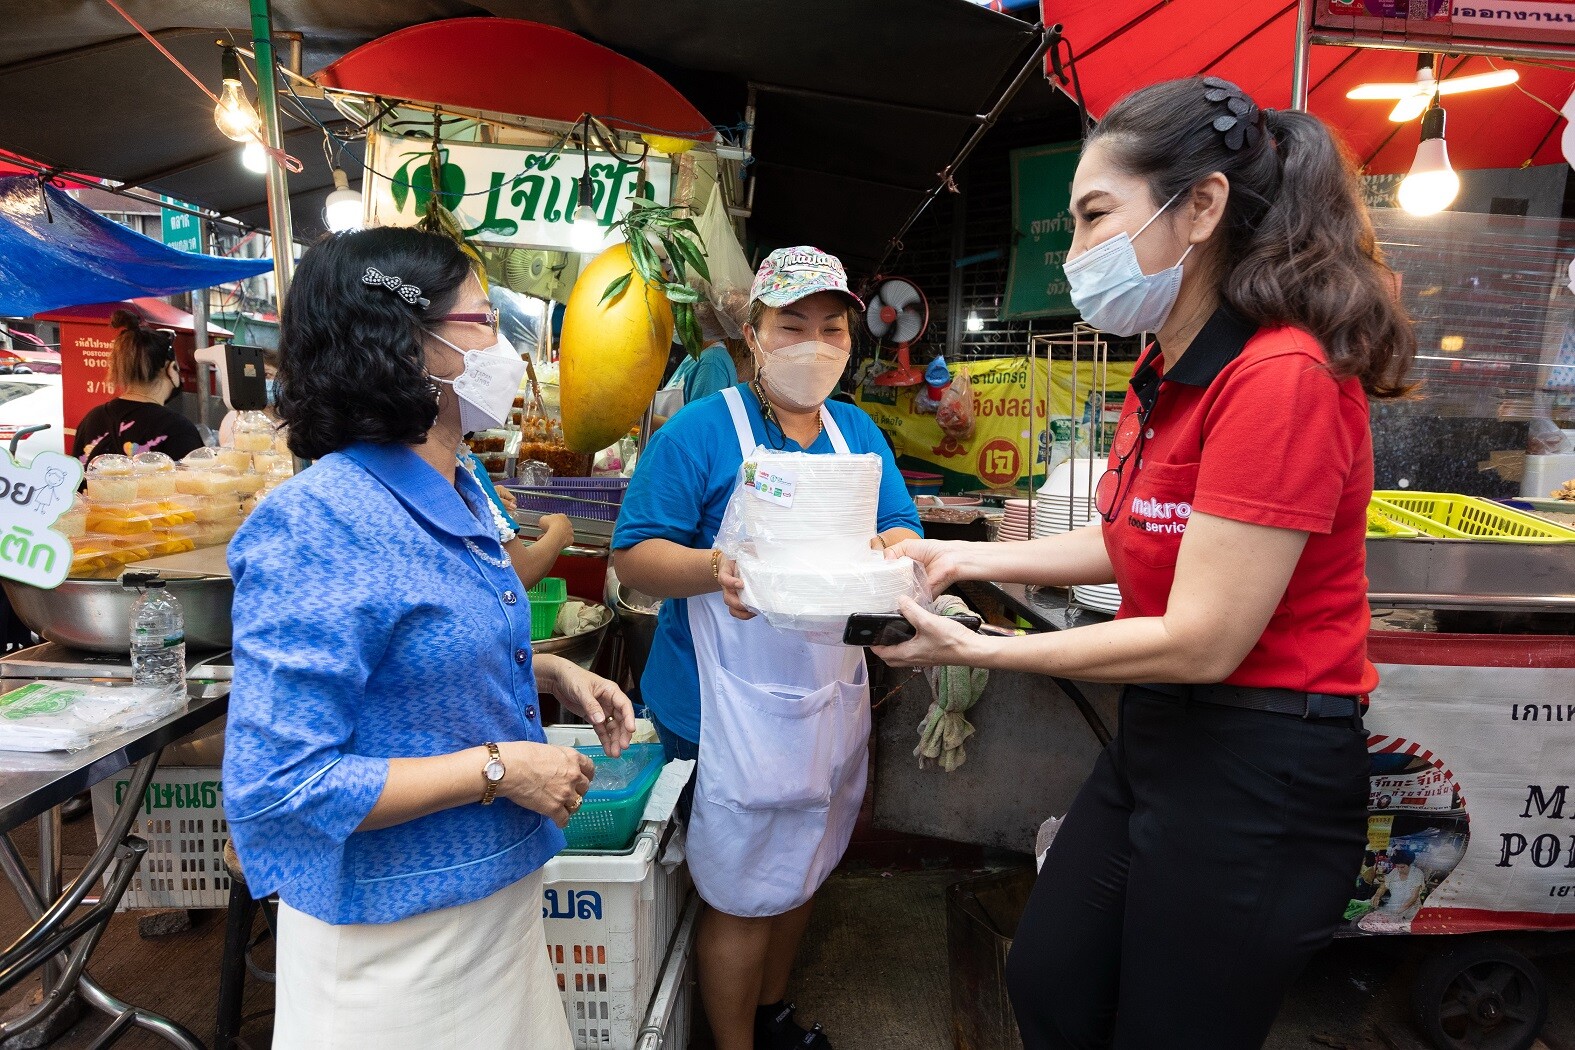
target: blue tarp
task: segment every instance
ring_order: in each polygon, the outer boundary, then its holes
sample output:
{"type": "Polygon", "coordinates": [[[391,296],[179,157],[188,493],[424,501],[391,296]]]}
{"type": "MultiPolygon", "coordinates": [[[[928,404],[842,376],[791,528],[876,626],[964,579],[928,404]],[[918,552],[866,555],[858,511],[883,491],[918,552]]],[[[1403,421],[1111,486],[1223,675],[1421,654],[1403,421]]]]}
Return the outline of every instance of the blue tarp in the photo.
{"type": "Polygon", "coordinates": [[[41,196],[39,180],[29,175],[0,177],[0,316],[26,317],[47,310],[147,296],[165,296],[256,276],[273,268],[271,260],[222,258],[180,251],[128,229],[79,204],[63,192],[45,184],[41,196]]]}

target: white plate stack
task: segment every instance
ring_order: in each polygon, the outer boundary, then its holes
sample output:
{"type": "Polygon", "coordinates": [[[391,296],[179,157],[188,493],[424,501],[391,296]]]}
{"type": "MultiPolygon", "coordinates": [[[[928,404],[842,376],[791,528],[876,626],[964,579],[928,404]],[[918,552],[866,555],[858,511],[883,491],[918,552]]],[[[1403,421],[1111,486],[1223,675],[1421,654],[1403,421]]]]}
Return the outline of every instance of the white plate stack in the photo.
{"type": "MultiPolygon", "coordinates": [[[[1041,490],[1036,503],[1034,536],[1039,537],[1061,534],[1086,525],[1101,525],[1102,521],[1095,507],[1093,488],[1108,466],[1105,461],[1081,458],[1064,462],[1055,469],[1041,490]]],[[[1100,585],[1078,585],[1071,588],[1071,596],[1078,605],[1113,616],[1121,605],[1120,589],[1114,584],[1100,585]]]]}
{"type": "Polygon", "coordinates": [[[1032,535],[1030,512],[1030,501],[1026,499],[1009,499],[1004,501],[1005,513],[1000,523],[996,539],[1003,542],[1028,540],[1032,535]]]}
{"type": "Polygon", "coordinates": [[[1114,583],[1105,585],[1079,585],[1071,588],[1071,595],[1074,602],[1089,609],[1115,616],[1121,604],[1120,590],[1114,583]]]}
{"type": "Polygon", "coordinates": [[[1104,471],[1105,463],[1084,458],[1066,461],[1056,467],[1039,491],[1036,500],[1034,530],[1035,538],[1060,534],[1082,526],[1095,516],[1093,483],[1104,471]]]}

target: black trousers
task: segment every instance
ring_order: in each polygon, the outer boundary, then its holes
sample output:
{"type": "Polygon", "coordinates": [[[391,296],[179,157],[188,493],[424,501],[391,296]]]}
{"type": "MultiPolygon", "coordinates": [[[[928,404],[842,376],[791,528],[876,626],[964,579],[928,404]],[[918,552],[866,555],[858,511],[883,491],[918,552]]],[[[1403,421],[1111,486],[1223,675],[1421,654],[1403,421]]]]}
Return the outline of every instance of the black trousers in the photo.
{"type": "Polygon", "coordinates": [[[1014,939],[1006,975],[1025,1050],[1256,1050],[1263,1044],[1289,985],[1312,954],[1330,940],[1352,892],[1366,843],[1367,754],[1359,719],[1315,720],[1188,702],[1129,686],[1121,699],[1120,728],[1075,799],[1047,856],[1014,939]]]}

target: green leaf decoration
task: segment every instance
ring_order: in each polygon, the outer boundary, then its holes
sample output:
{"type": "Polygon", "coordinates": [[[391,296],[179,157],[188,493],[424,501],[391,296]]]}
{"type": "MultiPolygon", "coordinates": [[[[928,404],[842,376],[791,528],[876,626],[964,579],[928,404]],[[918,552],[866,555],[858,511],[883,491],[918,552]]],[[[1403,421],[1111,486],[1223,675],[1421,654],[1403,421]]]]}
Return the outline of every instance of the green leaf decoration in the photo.
{"type": "Polygon", "coordinates": [[[687,285],[676,283],[664,283],[662,287],[669,301],[676,304],[691,304],[698,303],[702,298],[701,293],[687,285]]]}
{"type": "MultiPolygon", "coordinates": [[[[672,305],[675,333],[693,357],[703,350],[703,338],[695,307],[705,297],[686,283],[692,275],[710,281],[703,240],[693,219],[681,213],[687,209],[659,205],[633,194],[630,213],[612,226],[624,236],[634,268],[645,284],[659,289],[672,305]],[[666,256],[666,266],[648,238],[654,238],[666,256]]],[[[616,298],[632,281],[632,273],[610,284],[603,294],[603,302],[616,298]]],[[[650,318],[655,332],[655,317],[650,318]]]]}
{"type": "Polygon", "coordinates": [[[609,284],[602,296],[599,305],[605,304],[611,300],[616,300],[625,292],[631,283],[635,272],[631,270],[609,284]]]}

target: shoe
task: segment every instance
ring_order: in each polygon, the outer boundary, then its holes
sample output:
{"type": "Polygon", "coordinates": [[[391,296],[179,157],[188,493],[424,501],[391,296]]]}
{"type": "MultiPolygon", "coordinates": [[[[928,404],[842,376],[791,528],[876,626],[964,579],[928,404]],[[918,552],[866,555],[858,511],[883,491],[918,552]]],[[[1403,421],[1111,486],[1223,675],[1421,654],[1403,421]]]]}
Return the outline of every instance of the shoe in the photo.
{"type": "Polygon", "coordinates": [[[61,818],[63,822],[71,822],[91,812],[91,802],[90,797],[86,792],[72,798],[61,806],[61,818]]]}
{"type": "Polygon", "coordinates": [[[755,1029],[756,1050],[833,1050],[819,1023],[807,1030],[793,1020],[796,1007],[793,1003],[781,1002],[758,1008],[755,1029]]]}

